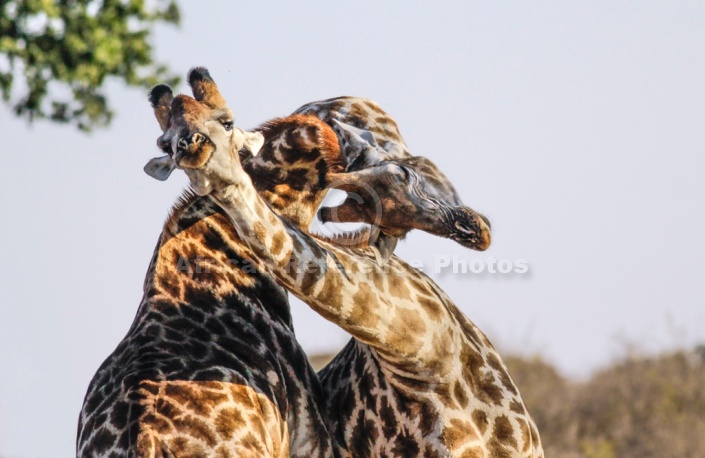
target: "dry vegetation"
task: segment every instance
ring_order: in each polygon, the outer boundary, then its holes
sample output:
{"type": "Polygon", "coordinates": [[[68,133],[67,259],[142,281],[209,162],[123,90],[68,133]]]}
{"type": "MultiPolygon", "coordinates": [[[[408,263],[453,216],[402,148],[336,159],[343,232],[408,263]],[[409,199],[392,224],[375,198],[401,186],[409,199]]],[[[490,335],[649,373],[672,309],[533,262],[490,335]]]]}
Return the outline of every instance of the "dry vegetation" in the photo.
{"type": "MultiPolygon", "coordinates": [[[[690,351],[682,351],[651,357],[628,357],[596,373],[587,381],[578,383],[565,378],[552,366],[539,358],[510,357],[505,360],[540,430],[547,456],[561,458],[705,458],[705,345],[690,351]]],[[[320,367],[331,358],[322,355],[311,358],[315,366],[320,367]]]]}
{"type": "Polygon", "coordinates": [[[652,357],[630,357],[596,373],[585,383],[572,383],[559,375],[553,367],[538,359],[508,358],[507,364],[539,426],[548,456],[571,458],[575,457],[604,458],[639,458],[705,457],[705,348],[701,347],[693,351],[683,351],[652,357]]]}

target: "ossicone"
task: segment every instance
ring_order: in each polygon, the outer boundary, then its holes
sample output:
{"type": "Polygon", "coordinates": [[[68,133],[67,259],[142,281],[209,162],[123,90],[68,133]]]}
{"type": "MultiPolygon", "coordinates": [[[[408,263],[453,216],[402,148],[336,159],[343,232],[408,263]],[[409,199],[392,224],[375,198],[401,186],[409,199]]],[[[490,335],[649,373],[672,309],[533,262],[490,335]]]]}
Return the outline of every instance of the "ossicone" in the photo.
{"type": "Polygon", "coordinates": [[[195,67],[188,72],[187,80],[192,89],[194,99],[207,105],[212,109],[226,108],[226,103],[223,97],[222,97],[216,84],[205,67],[195,67]]]}
{"type": "Polygon", "coordinates": [[[154,87],[150,92],[148,97],[162,131],[162,133],[166,131],[171,110],[171,106],[173,98],[172,89],[167,85],[161,84],[154,87]]]}
{"type": "Polygon", "coordinates": [[[188,83],[192,88],[200,82],[205,81],[214,82],[207,68],[203,67],[195,67],[188,71],[187,78],[188,83]]]}
{"type": "Polygon", "coordinates": [[[168,85],[164,84],[159,84],[151,89],[148,97],[151,104],[153,108],[157,108],[161,106],[170,105],[173,99],[173,95],[172,90],[168,85]]]}

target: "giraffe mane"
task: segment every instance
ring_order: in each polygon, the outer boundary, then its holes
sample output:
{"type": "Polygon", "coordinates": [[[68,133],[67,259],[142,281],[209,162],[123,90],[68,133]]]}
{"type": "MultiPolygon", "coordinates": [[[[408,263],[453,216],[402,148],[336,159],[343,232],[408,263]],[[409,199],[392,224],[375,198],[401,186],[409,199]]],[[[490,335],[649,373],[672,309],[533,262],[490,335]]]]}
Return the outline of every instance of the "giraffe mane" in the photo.
{"type": "Polygon", "coordinates": [[[177,199],[177,200],[172,206],[167,216],[164,224],[164,228],[172,227],[173,225],[178,223],[179,218],[181,218],[183,212],[187,210],[190,205],[200,197],[190,188],[186,188],[177,199]]]}
{"type": "Polygon", "coordinates": [[[336,245],[352,248],[364,248],[368,247],[371,234],[371,229],[369,226],[365,226],[355,232],[349,232],[341,233],[330,236],[309,232],[307,233],[316,239],[336,245]]]}

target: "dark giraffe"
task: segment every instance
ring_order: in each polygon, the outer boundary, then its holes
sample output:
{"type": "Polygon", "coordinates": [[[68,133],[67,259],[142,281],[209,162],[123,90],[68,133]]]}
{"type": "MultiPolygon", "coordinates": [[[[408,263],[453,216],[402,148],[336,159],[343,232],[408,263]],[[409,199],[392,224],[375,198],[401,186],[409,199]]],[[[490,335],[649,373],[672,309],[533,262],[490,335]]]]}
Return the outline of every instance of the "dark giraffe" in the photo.
{"type": "MultiPolygon", "coordinates": [[[[100,367],[89,385],[78,424],[77,455],[82,457],[113,456],[189,456],[195,457],[220,456],[325,457],[337,455],[321,410],[324,404],[320,384],[295,338],[286,291],[268,273],[267,268],[241,240],[228,219],[211,199],[187,193],[174,208],[165,224],[146,275],[144,295],[133,324],[124,339],[100,367]]],[[[335,134],[324,124],[312,116],[294,116],[265,123],[260,132],[241,139],[237,150],[248,163],[253,177],[264,174],[260,179],[262,192],[282,215],[294,221],[312,220],[328,183],[325,174],[300,172],[304,170],[335,170],[340,161],[335,134]],[[264,143],[261,154],[267,165],[251,155],[264,143]],[[269,170],[270,166],[277,170],[276,180],[269,170]],[[277,137],[287,139],[288,143],[276,142],[277,137]]],[[[201,107],[181,97],[172,102],[169,94],[155,90],[150,97],[157,108],[167,104],[184,117],[205,114],[201,107]]],[[[160,137],[159,145],[164,149],[182,151],[184,132],[171,129],[172,134],[160,137]]],[[[207,129],[213,122],[232,133],[232,114],[222,110],[215,118],[203,121],[207,129]]],[[[148,170],[162,177],[170,170],[153,161],[148,170]]],[[[192,142],[200,140],[197,135],[188,137],[192,142]]],[[[194,80],[194,89],[198,92],[200,83],[194,80]]]]}

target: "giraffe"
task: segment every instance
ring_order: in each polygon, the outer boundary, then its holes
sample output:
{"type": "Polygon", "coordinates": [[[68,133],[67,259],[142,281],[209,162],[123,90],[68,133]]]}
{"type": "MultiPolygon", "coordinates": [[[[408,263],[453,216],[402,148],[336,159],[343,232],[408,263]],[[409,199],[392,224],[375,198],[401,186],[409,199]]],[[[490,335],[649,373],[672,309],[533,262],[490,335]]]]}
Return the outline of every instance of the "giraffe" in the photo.
{"type": "Polygon", "coordinates": [[[322,208],[319,215],[322,222],[363,222],[375,225],[378,214],[385,213],[385,226],[380,227],[381,233],[373,242],[383,253],[385,258],[389,257],[395,248],[397,241],[414,227],[438,236],[450,238],[468,248],[483,251],[490,246],[490,232],[480,230],[479,225],[490,225],[488,220],[463,204],[453,185],[434,163],[424,157],[411,155],[395,121],[374,101],[363,98],[344,96],[309,103],[297,109],[294,113],[315,115],[334,129],[340,140],[340,148],[346,164],[345,173],[330,176],[334,187],[354,193],[339,206],[332,208],[322,208]],[[376,199],[378,189],[388,189],[390,193],[386,199],[376,199]],[[402,195],[408,185],[409,195],[402,195]],[[376,200],[382,205],[370,205],[376,200]]]}
{"type": "MultiPolygon", "coordinates": [[[[240,239],[228,219],[211,199],[187,193],[175,206],[165,224],[145,278],[144,295],[133,324],[124,339],[100,367],[89,386],[79,418],[77,456],[178,456],[327,457],[338,455],[322,413],[323,400],[320,384],[304,353],[295,339],[287,295],[240,239]]],[[[247,135],[237,147],[254,177],[267,168],[250,153],[261,149],[260,158],[280,173],[274,182],[271,174],[262,178],[262,189],[277,188],[278,194],[268,195],[274,207],[291,221],[312,220],[327,185],[325,176],[314,172],[320,169],[336,169],[339,160],[336,134],[315,117],[293,116],[265,123],[257,134],[247,135]],[[316,147],[307,151],[303,139],[310,139],[316,147]],[[279,138],[289,139],[288,145],[275,141],[279,138]],[[306,177],[300,170],[313,171],[306,177]]],[[[171,102],[171,95],[154,90],[149,97],[158,111],[163,104],[171,102]]],[[[169,171],[152,162],[147,171],[163,179],[169,171]]],[[[232,129],[232,113],[221,112],[224,129],[232,129]]],[[[189,106],[176,99],[173,103],[188,111],[189,106]]],[[[167,138],[161,138],[159,146],[168,149],[167,138]]]]}
{"type": "MultiPolygon", "coordinates": [[[[278,217],[258,194],[239,160],[238,146],[248,134],[238,129],[227,130],[218,123],[205,124],[226,104],[204,104],[203,99],[222,100],[215,83],[205,69],[193,69],[191,75],[207,87],[207,96],[194,90],[195,99],[179,95],[200,108],[197,116],[185,116],[182,110],[174,109],[168,114],[169,134],[179,133],[171,144],[199,133],[198,142],[186,141],[181,154],[175,149],[164,161],[185,171],[195,192],[200,195],[210,195],[226,213],[240,237],[282,285],[321,315],[349,332],[354,338],[321,376],[326,391],[327,421],[343,456],[413,456],[542,457],[543,453],[538,432],[503,362],[486,337],[429,278],[394,256],[380,269],[369,249],[343,247],[314,238],[278,217]]],[[[490,230],[487,226],[479,225],[480,230],[490,230]]]]}

